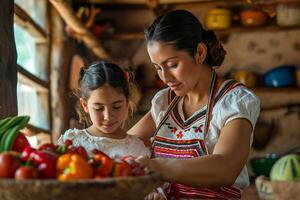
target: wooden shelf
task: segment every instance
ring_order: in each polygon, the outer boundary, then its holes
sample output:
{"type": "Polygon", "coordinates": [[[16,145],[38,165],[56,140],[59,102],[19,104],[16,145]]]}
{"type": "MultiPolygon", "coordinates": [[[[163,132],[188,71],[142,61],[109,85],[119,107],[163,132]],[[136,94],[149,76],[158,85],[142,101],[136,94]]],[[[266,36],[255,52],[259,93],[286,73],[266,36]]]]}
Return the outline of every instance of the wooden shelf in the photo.
{"type": "Polygon", "coordinates": [[[269,26],[253,27],[233,27],[229,29],[221,30],[214,30],[215,33],[219,35],[226,35],[234,33],[251,32],[264,31],[275,32],[279,31],[294,30],[300,30],[300,25],[296,26],[283,26],[271,25],[273,26],[269,26]]]}
{"type": "MultiPolygon", "coordinates": [[[[279,26],[274,25],[270,26],[252,27],[233,27],[229,29],[223,30],[214,30],[215,33],[220,36],[228,35],[234,33],[244,33],[249,32],[266,31],[275,32],[279,31],[294,30],[300,30],[300,25],[296,26],[279,26]]],[[[106,39],[110,39],[110,40],[114,39],[119,40],[144,40],[144,33],[141,31],[137,31],[135,32],[122,33],[118,33],[111,35],[105,35],[101,36],[101,38],[106,39]]]]}
{"type": "Polygon", "coordinates": [[[300,106],[300,88],[269,88],[263,87],[265,88],[254,88],[252,89],[256,95],[260,98],[261,102],[261,106],[263,110],[269,110],[280,109],[291,106],[300,106]]]}
{"type": "Polygon", "coordinates": [[[283,86],[283,88],[263,87],[259,88],[259,87],[257,88],[253,88],[253,91],[257,93],[264,93],[268,92],[273,93],[285,93],[283,94],[288,93],[288,94],[295,93],[300,93],[300,88],[294,87],[288,87],[284,88],[283,86]]]}

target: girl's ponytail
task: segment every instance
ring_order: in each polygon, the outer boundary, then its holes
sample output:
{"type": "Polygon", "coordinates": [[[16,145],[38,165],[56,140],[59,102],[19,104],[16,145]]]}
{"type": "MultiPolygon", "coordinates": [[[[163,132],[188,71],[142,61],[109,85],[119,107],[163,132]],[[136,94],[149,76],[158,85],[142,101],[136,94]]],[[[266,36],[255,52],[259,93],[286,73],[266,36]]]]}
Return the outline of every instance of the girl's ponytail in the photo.
{"type": "Polygon", "coordinates": [[[133,115],[136,110],[138,104],[141,98],[141,93],[136,82],[135,81],[134,74],[130,71],[125,70],[124,73],[124,75],[127,81],[129,90],[128,106],[129,108],[129,115],[133,115]]]}

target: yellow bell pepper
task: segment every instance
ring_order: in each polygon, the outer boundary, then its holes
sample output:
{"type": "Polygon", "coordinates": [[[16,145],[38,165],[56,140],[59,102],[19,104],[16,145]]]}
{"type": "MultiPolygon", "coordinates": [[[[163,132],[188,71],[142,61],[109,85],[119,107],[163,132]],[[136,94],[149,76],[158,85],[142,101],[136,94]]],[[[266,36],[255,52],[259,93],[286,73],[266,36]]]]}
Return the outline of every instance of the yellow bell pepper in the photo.
{"type": "Polygon", "coordinates": [[[59,172],[58,179],[61,181],[73,180],[80,179],[85,179],[92,178],[93,176],[93,170],[86,160],[79,155],[77,154],[68,154],[68,153],[63,155],[58,158],[57,167],[57,171],[59,172]]]}

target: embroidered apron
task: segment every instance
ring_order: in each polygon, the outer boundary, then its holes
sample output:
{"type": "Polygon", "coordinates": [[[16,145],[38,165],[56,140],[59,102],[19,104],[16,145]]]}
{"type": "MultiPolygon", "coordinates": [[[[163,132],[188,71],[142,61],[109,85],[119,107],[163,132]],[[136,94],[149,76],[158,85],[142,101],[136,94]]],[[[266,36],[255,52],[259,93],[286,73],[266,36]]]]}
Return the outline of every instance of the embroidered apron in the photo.
{"type": "MultiPolygon", "coordinates": [[[[209,154],[208,149],[204,140],[206,136],[209,127],[212,109],[215,103],[220,99],[229,91],[240,84],[235,81],[229,81],[220,91],[218,95],[216,95],[217,91],[217,74],[213,71],[210,84],[209,91],[209,95],[205,117],[204,128],[204,137],[200,139],[179,140],[158,136],[157,134],[162,125],[169,125],[171,124],[165,123],[170,114],[171,116],[170,120],[175,121],[174,115],[176,115],[176,109],[171,113],[181,98],[182,97],[175,96],[171,102],[163,118],[158,126],[154,135],[154,139],[152,142],[152,157],[166,158],[187,159],[207,155],[209,154]]],[[[168,199],[237,199],[241,199],[241,194],[240,189],[232,186],[231,187],[211,188],[196,188],[181,184],[175,183],[170,183],[169,188],[165,191],[168,199]]]]}

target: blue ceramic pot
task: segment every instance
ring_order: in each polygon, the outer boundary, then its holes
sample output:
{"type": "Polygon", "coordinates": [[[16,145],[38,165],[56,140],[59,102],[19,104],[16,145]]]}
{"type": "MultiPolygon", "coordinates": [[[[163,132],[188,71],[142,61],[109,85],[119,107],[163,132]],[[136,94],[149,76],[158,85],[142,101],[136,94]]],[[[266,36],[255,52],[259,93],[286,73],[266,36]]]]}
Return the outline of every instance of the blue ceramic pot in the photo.
{"type": "Polygon", "coordinates": [[[295,66],[293,65],[283,65],[269,71],[266,73],[265,73],[263,77],[265,85],[271,87],[282,87],[293,86],[295,82],[295,66]]]}

